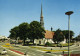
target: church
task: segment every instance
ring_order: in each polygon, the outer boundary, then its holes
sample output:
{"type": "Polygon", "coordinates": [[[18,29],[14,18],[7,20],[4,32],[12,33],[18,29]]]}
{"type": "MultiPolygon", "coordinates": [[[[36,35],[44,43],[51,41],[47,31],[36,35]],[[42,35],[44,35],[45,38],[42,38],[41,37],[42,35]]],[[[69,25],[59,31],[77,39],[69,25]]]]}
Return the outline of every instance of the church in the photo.
{"type": "MultiPolygon", "coordinates": [[[[52,32],[52,28],[51,27],[51,31],[45,30],[45,38],[37,40],[36,38],[34,42],[34,43],[39,44],[45,44],[46,42],[53,43],[54,43],[53,40],[53,38],[54,32],[52,32]]],[[[41,26],[45,29],[44,24],[43,14],[42,7],[42,3],[41,5],[41,9],[40,22],[41,26]]]]}
{"type": "MultiPolygon", "coordinates": [[[[52,26],[51,29],[51,31],[47,30],[45,30],[45,38],[41,39],[37,39],[39,40],[35,39],[34,42],[36,44],[45,44],[46,42],[53,43],[54,43],[53,39],[54,33],[52,30],[52,26]]],[[[41,5],[41,9],[40,22],[41,26],[45,29],[44,24],[43,14],[42,7],[42,3],[41,5]]],[[[63,42],[62,40],[62,43],[66,43],[65,39],[63,42]]]]}

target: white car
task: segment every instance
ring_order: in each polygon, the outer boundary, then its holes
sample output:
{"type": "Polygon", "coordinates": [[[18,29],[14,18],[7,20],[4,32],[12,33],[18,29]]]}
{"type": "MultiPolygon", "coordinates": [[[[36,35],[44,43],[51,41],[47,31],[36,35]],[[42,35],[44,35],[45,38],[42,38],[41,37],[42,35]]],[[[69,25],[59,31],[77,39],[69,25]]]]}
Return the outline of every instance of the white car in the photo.
{"type": "Polygon", "coordinates": [[[7,54],[7,52],[8,51],[4,50],[0,53],[3,55],[7,54]]]}

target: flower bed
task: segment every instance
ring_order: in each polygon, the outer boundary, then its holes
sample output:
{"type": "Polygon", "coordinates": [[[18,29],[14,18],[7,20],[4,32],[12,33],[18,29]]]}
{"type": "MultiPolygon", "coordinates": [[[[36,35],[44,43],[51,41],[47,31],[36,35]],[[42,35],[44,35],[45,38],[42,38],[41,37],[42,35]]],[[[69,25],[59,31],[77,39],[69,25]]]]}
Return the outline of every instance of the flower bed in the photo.
{"type": "Polygon", "coordinates": [[[16,50],[10,49],[10,50],[23,55],[25,54],[21,52],[16,50]]]}
{"type": "Polygon", "coordinates": [[[46,48],[39,47],[35,47],[29,46],[29,47],[38,49],[44,51],[55,52],[59,52],[62,51],[60,52],[65,51],[69,51],[67,50],[46,50],[46,48]]]}
{"type": "Polygon", "coordinates": [[[4,45],[1,46],[8,48],[14,48],[12,46],[4,45]]]}
{"type": "Polygon", "coordinates": [[[6,43],[5,45],[10,45],[10,43],[6,43]]]}
{"type": "Polygon", "coordinates": [[[67,50],[41,50],[44,51],[55,52],[65,51],[69,51],[67,50]]]}

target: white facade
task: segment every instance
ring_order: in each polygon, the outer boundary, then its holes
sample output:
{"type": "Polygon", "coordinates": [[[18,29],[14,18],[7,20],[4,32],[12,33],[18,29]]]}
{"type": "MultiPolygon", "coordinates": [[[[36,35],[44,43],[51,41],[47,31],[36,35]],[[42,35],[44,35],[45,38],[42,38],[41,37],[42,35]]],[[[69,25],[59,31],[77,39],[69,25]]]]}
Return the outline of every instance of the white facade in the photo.
{"type": "Polygon", "coordinates": [[[59,42],[63,44],[66,43],[66,39],[63,40],[65,41],[59,42]]]}
{"type": "Polygon", "coordinates": [[[46,42],[53,43],[54,43],[52,39],[48,39],[45,38],[41,39],[35,39],[34,42],[36,44],[45,44],[46,42]]]}
{"type": "MultiPolygon", "coordinates": [[[[41,39],[35,39],[34,42],[36,44],[45,44],[46,42],[53,43],[54,43],[53,39],[48,39],[45,38],[41,39]]],[[[64,43],[62,44],[66,43],[66,39],[63,39],[65,40],[59,43],[64,43]]]]}

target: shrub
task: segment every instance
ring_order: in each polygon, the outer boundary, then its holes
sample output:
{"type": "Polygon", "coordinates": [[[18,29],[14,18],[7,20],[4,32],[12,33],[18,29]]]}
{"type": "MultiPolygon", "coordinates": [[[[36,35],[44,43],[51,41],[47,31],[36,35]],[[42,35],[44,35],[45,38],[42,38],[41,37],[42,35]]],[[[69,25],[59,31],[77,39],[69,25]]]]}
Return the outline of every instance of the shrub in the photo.
{"type": "Polygon", "coordinates": [[[52,47],[57,47],[57,44],[52,44],[52,47]]]}
{"type": "MultiPolygon", "coordinates": [[[[68,46],[68,43],[64,43],[66,44],[60,44],[64,47],[67,47],[68,46]]],[[[71,46],[74,44],[72,43],[69,44],[71,46]]]]}
{"type": "Polygon", "coordinates": [[[52,45],[48,42],[46,42],[45,46],[50,46],[52,45]]]}

